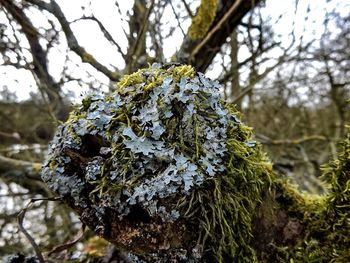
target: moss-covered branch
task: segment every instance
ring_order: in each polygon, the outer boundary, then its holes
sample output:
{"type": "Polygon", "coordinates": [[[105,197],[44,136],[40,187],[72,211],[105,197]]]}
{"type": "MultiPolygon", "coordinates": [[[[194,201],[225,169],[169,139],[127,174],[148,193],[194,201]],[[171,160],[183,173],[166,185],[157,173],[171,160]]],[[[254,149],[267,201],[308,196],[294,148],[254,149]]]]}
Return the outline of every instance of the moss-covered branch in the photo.
{"type": "Polygon", "coordinates": [[[190,27],[189,26],[188,34],[190,38],[194,40],[199,39],[205,36],[215,18],[217,9],[218,1],[219,0],[209,0],[211,1],[202,0],[197,12],[197,13],[192,19],[192,23],[190,27]]]}
{"type": "Polygon", "coordinates": [[[155,65],[122,78],[113,94],[102,96],[89,96],[71,115],[67,123],[59,127],[43,169],[43,180],[80,214],[82,221],[98,234],[143,262],[345,262],[349,257],[349,206],[350,136],[345,141],[338,159],[324,167],[324,178],[330,185],[328,194],[323,196],[312,196],[300,193],[287,182],[276,177],[267,158],[260,145],[253,140],[251,129],[241,122],[235,109],[221,100],[218,94],[221,85],[186,65],[155,65]]]}
{"type": "Polygon", "coordinates": [[[36,163],[20,160],[10,158],[6,157],[0,155],[0,179],[4,182],[8,182],[8,183],[12,182],[17,184],[23,187],[23,188],[31,190],[34,193],[43,194],[47,194],[47,189],[45,185],[42,181],[40,177],[40,171],[41,165],[40,163],[36,163]]]}
{"type": "Polygon", "coordinates": [[[198,70],[204,72],[210,64],[219,51],[222,44],[226,42],[227,39],[246,13],[250,11],[260,0],[252,1],[230,0],[221,1],[211,0],[209,1],[203,1],[202,0],[196,15],[192,18],[192,24],[186,37],[181,45],[180,49],[176,54],[176,60],[182,62],[193,65],[198,70]]]}

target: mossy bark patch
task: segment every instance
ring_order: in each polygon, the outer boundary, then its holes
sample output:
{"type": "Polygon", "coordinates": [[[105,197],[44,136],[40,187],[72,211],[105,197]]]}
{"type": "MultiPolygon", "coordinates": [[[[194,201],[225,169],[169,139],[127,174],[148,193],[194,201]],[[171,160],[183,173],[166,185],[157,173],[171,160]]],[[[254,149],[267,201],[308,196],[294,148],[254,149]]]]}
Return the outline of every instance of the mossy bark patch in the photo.
{"type": "MultiPolygon", "coordinates": [[[[341,148],[338,154],[338,158],[323,166],[323,174],[322,179],[329,184],[329,189],[327,194],[321,195],[309,195],[304,193],[300,193],[289,184],[280,180],[275,180],[274,185],[275,193],[272,199],[274,204],[267,207],[273,207],[273,213],[274,217],[283,211],[285,216],[277,222],[288,222],[283,228],[283,232],[271,238],[267,244],[263,242],[264,248],[258,246],[262,240],[260,234],[270,233],[278,228],[272,223],[277,221],[268,219],[267,228],[261,229],[259,224],[257,224],[255,235],[258,241],[256,249],[260,252],[259,256],[260,260],[270,262],[343,262],[350,262],[350,168],[350,134],[348,134],[346,139],[341,144],[341,148]],[[277,240],[279,236],[285,240],[277,240]],[[289,240],[293,242],[285,242],[289,240]]],[[[263,209],[263,205],[259,210],[263,212],[257,216],[257,221],[262,222],[267,213],[263,209]]]]}
{"type": "Polygon", "coordinates": [[[192,19],[192,23],[190,27],[189,26],[188,34],[191,39],[196,40],[204,37],[205,35],[208,31],[215,18],[217,10],[218,0],[202,0],[200,5],[197,11],[197,13],[192,19]]]}

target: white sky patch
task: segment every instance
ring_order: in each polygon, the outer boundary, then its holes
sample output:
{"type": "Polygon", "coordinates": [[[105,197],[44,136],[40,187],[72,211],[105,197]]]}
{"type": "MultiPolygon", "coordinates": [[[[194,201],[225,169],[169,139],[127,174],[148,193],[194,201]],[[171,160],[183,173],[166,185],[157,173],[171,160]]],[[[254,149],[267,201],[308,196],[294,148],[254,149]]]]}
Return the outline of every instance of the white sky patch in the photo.
{"type": "Polygon", "coordinates": [[[17,93],[16,94],[20,100],[26,100],[30,98],[30,93],[35,91],[37,90],[37,86],[34,79],[32,75],[29,71],[22,69],[17,69],[13,67],[0,67],[0,82],[1,88],[7,87],[10,91],[17,93]]]}
{"type": "Polygon", "coordinates": [[[164,52],[164,57],[169,58],[175,54],[178,50],[183,40],[184,36],[182,32],[182,30],[186,33],[191,23],[190,19],[187,20],[182,23],[181,24],[181,29],[178,25],[176,21],[176,24],[175,22],[176,18],[170,5],[169,5],[165,8],[164,13],[162,19],[165,25],[170,25],[174,26],[174,23],[175,23],[175,31],[174,32],[172,37],[164,39],[164,48],[163,46],[164,52]]]}
{"type": "MultiPolygon", "coordinates": [[[[321,0],[317,1],[307,0],[300,0],[296,14],[293,1],[287,1],[273,0],[266,0],[266,7],[261,10],[263,17],[271,17],[274,34],[280,36],[283,46],[288,46],[290,42],[290,33],[294,26],[296,39],[303,37],[306,42],[319,37],[323,31],[324,12],[332,10],[337,6],[344,14],[349,8],[345,1],[331,1],[321,0]],[[278,21],[275,25],[272,21],[278,21]]],[[[125,53],[127,49],[127,40],[123,29],[128,33],[126,17],[128,13],[132,13],[133,1],[118,1],[123,17],[120,16],[114,0],[104,0],[102,5],[99,0],[77,0],[71,1],[57,0],[66,16],[68,21],[74,21],[83,15],[90,16],[91,12],[88,5],[91,1],[91,8],[94,15],[101,21],[125,53]],[[82,9],[82,5],[88,7],[82,9]]],[[[71,24],[72,29],[81,45],[99,61],[111,70],[116,68],[121,69],[125,66],[123,60],[116,47],[114,47],[106,40],[95,22],[83,20],[71,24]]],[[[0,88],[6,86],[17,93],[20,100],[28,99],[30,92],[36,90],[36,85],[31,74],[23,70],[19,71],[9,67],[0,67],[1,79],[0,88]]],[[[176,27],[173,36],[163,40],[163,48],[165,56],[168,60],[179,48],[183,39],[183,35],[169,4],[164,11],[162,18],[164,32],[168,32],[171,27],[176,27]]],[[[49,72],[59,81],[64,66],[67,54],[66,44],[63,37],[61,37],[61,44],[55,46],[48,54],[49,64],[49,72]]],[[[68,52],[71,64],[77,64],[71,68],[72,75],[82,78],[86,83],[88,78],[85,69],[107,87],[109,81],[103,74],[98,73],[89,65],[81,64],[81,59],[72,52],[68,52]]],[[[48,28],[49,24],[44,22],[46,13],[43,14],[33,8],[28,11],[34,13],[30,17],[34,25],[48,28]]],[[[64,85],[63,90],[67,92],[70,91],[78,95],[88,89],[88,86],[79,84],[75,81],[64,85]]],[[[220,73],[220,67],[215,66],[206,74],[215,79],[220,73]]],[[[243,61],[250,53],[241,46],[239,53],[239,61],[243,61]]],[[[181,22],[182,29],[186,33],[191,21],[188,19],[181,22]]],[[[272,57],[278,57],[278,50],[266,55],[272,57]]],[[[179,6],[175,6],[176,9],[180,8],[185,12],[179,1],[179,6]]],[[[0,22],[6,18],[0,17],[0,22]]],[[[246,76],[242,71],[242,78],[246,76]]],[[[194,6],[200,4],[196,2],[194,6]]],[[[267,64],[261,67],[267,67],[267,64]]]]}
{"type": "Polygon", "coordinates": [[[79,43],[83,43],[83,45],[87,51],[94,56],[97,60],[102,62],[106,65],[108,65],[109,69],[113,69],[111,65],[121,68],[125,66],[122,58],[116,47],[109,44],[109,43],[104,37],[98,26],[95,22],[91,21],[81,21],[73,24],[71,27],[79,43]]]}

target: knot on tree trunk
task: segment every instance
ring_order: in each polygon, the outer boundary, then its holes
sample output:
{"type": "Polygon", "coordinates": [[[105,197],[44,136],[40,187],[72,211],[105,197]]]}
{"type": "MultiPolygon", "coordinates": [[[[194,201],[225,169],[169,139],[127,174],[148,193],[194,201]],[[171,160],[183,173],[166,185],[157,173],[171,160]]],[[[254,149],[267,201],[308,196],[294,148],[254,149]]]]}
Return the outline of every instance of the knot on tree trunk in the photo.
{"type": "Polygon", "coordinates": [[[255,259],[256,255],[249,245],[252,234],[252,221],[255,209],[261,200],[261,192],[268,186],[270,166],[257,143],[251,139],[251,130],[240,121],[233,107],[224,103],[220,98],[220,85],[199,73],[189,66],[176,64],[164,67],[155,63],[153,66],[136,72],[121,79],[112,95],[89,95],[72,114],[67,122],[59,127],[50,147],[48,157],[43,169],[42,177],[51,189],[57,193],[80,214],[81,220],[98,234],[118,246],[137,255],[143,260],[167,262],[172,259],[181,262],[210,260],[215,261],[226,261],[235,258],[255,259]]]}

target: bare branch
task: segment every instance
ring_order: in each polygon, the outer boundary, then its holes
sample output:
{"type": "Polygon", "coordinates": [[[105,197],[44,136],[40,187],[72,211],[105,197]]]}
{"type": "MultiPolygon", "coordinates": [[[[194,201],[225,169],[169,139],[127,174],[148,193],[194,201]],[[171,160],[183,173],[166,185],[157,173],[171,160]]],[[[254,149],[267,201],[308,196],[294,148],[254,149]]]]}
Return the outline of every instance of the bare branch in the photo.
{"type": "Polygon", "coordinates": [[[35,202],[40,201],[46,200],[47,201],[54,201],[61,200],[61,198],[40,198],[36,199],[31,199],[31,200],[21,211],[18,215],[18,222],[20,231],[24,234],[32,246],[40,263],[45,263],[45,261],[40,249],[36,243],[34,239],[28,232],[24,227],[23,224],[24,218],[26,213],[31,207],[35,202]]]}
{"type": "Polygon", "coordinates": [[[256,136],[259,140],[262,143],[266,145],[298,145],[306,142],[318,140],[319,141],[327,141],[330,140],[326,137],[322,135],[315,135],[305,136],[301,138],[295,139],[275,140],[272,139],[264,135],[258,134],[256,134],[256,136]]]}
{"type": "Polygon", "coordinates": [[[262,50],[258,51],[258,53],[257,54],[253,54],[244,60],[240,62],[239,61],[236,65],[232,65],[229,71],[224,74],[220,79],[221,84],[222,83],[226,82],[232,78],[233,76],[233,72],[245,65],[253,60],[254,56],[258,56],[262,54],[267,52],[278,45],[280,43],[272,43],[272,44],[262,50]]]}
{"type": "Polygon", "coordinates": [[[253,90],[255,86],[259,81],[263,79],[278,66],[282,64],[284,60],[284,58],[282,55],[279,60],[273,65],[270,67],[266,68],[266,69],[263,73],[259,74],[255,72],[256,73],[253,72],[250,77],[248,86],[244,88],[243,89],[240,94],[239,94],[234,98],[233,103],[237,103],[236,102],[241,100],[242,98],[253,90]]]}
{"type": "MultiPolygon", "coordinates": [[[[186,10],[188,14],[191,18],[194,17],[194,16],[189,6],[185,0],[181,0],[184,5],[186,10]]],[[[171,1],[170,2],[171,4],[171,1]]]]}
{"type": "Polygon", "coordinates": [[[13,139],[17,141],[19,141],[21,138],[19,134],[19,133],[16,132],[10,133],[0,131],[0,137],[13,139]]]}
{"type": "Polygon", "coordinates": [[[39,8],[47,11],[54,15],[59,22],[66,37],[69,48],[77,54],[81,58],[83,62],[88,63],[96,69],[101,72],[105,75],[110,79],[114,81],[118,81],[120,77],[119,72],[112,72],[105,66],[99,62],[89,53],[81,46],[79,44],[71,28],[69,23],[66,18],[59,5],[55,1],[51,1],[47,3],[40,0],[27,0],[27,2],[31,3],[39,7],[39,8]]]}
{"type": "Polygon", "coordinates": [[[60,90],[60,86],[54,80],[48,72],[47,60],[46,53],[40,44],[39,39],[40,35],[37,30],[33,25],[29,18],[27,17],[22,8],[18,7],[13,1],[9,0],[0,0],[0,6],[2,6],[10,13],[13,18],[21,27],[22,31],[28,40],[33,58],[33,62],[34,66],[33,70],[35,74],[40,81],[39,88],[43,88],[49,99],[51,103],[58,103],[61,99],[59,94],[60,90]]]}
{"type": "Polygon", "coordinates": [[[48,194],[49,192],[45,185],[42,181],[40,175],[40,171],[41,165],[40,163],[36,163],[20,160],[10,158],[0,155],[0,177],[2,181],[10,183],[13,182],[34,193],[44,194],[48,194]]]}
{"type": "Polygon", "coordinates": [[[179,27],[184,37],[186,36],[186,35],[181,25],[180,19],[178,15],[179,14],[177,14],[172,2],[170,0],[169,3],[172,9],[173,13],[174,14],[177,21],[179,27]]]}
{"type": "Polygon", "coordinates": [[[222,1],[217,11],[215,20],[214,20],[209,31],[202,41],[194,40],[191,39],[187,36],[184,40],[177,55],[177,61],[191,64],[198,70],[204,72],[209,66],[216,55],[220,50],[221,46],[226,42],[228,37],[232,32],[232,31],[239,23],[242,17],[257,4],[260,0],[253,1],[231,0],[222,1]]]}
{"type": "Polygon", "coordinates": [[[83,236],[84,235],[86,226],[83,224],[79,232],[70,240],[65,243],[66,244],[59,245],[53,248],[48,254],[48,256],[52,255],[53,254],[61,252],[70,248],[78,242],[83,236]]]}
{"type": "Polygon", "coordinates": [[[39,172],[41,165],[40,163],[34,163],[26,161],[18,160],[5,157],[0,155],[0,173],[5,172],[12,169],[16,170],[20,170],[24,172],[24,171],[34,179],[38,179],[41,180],[39,176],[39,172]]]}
{"type": "Polygon", "coordinates": [[[121,47],[115,40],[109,32],[105,27],[101,21],[99,20],[94,16],[85,16],[83,17],[78,19],[71,22],[73,23],[77,21],[84,20],[90,20],[96,22],[99,27],[101,31],[104,35],[107,40],[113,45],[116,46],[119,52],[125,60],[126,58],[126,53],[125,55],[121,48],[121,47]]]}
{"type": "Polygon", "coordinates": [[[204,38],[194,49],[191,54],[190,60],[198,54],[198,53],[204,46],[213,36],[216,32],[226,24],[228,20],[232,15],[235,12],[237,12],[237,10],[242,0],[236,0],[229,9],[218,22],[207,34],[204,38]]]}

